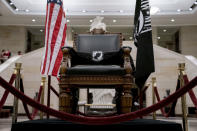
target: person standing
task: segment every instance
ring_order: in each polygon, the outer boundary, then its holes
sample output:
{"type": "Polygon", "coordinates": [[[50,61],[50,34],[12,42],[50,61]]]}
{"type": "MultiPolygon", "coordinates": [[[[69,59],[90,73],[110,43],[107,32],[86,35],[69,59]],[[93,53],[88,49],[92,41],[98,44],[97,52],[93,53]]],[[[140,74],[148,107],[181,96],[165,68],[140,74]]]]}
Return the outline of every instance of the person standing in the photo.
{"type": "Polygon", "coordinates": [[[7,50],[7,52],[8,60],[11,56],[11,51],[9,50],[7,50]]]}
{"type": "Polygon", "coordinates": [[[0,59],[1,63],[4,63],[5,59],[4,58],[5,52],[4,48],[1,53],[0,59]]]}

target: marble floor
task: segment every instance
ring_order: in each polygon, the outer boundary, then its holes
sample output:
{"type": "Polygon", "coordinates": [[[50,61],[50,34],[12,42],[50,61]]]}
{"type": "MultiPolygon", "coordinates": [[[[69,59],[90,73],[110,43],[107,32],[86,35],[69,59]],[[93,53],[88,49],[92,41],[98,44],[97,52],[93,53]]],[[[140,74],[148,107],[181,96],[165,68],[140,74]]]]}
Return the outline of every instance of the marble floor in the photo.
{"type": "MultiPolygon", "coordinates": [[[[0,118],[0,131],[10,131],[11,129],[12,122],[12,118],[10,117],[8,118],[0,118]]],[[[197,131],[197,118],[189,117],[188,118],[189,131],[197,131]]],[[[157,119],[158,120],[169,121],[171,122],[182,123],[182,118],[180,117],[172,117],[166,118],[158,116],[157,119]]],[[[19,116],[18,118],[18,122],[22,121],[26,121],[28,120],[27,118],[23,116],[19,116]]],[[[148,116],[143,119],[149,119],[153,118],[150,116],[148,116]]],[[[38,119],[39,119],[39,117],[35,118],[38,119]]]]}

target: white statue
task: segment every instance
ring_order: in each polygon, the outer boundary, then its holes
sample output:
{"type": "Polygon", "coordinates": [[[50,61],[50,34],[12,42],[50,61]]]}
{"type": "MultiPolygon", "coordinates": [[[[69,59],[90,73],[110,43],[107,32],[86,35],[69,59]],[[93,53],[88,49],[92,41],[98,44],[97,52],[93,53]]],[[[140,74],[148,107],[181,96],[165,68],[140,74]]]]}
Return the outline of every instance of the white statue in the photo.
{"type": "Polygon", "coordinates": [[[91,25],[90,26],[90,32],[92,32],[94,28],[95,29],[104,29],[102,30],[106,31],[106,24],[101,22],[103,21],[102,20],[105,18],[103,17],[97,16],[93,21],[91,25]]]}

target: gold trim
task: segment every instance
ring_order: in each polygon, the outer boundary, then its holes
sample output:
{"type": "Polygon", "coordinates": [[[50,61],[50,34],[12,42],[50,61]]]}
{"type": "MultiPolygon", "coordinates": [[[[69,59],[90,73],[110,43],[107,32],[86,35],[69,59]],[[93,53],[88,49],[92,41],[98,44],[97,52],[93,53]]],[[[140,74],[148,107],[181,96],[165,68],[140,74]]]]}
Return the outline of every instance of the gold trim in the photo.
{"type": "Polygon", "coordinates": [[[41,86],[44,86],[46,81],[46,77],[42,77],[41,80],[42,78],[41,82],[41,86]]]}

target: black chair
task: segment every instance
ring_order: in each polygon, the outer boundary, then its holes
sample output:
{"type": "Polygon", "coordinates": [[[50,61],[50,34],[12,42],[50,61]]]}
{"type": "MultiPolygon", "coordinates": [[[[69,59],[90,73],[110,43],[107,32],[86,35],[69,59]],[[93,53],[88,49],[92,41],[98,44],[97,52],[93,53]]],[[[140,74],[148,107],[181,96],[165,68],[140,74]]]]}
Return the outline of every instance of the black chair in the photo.
{"type": "Polygon", "coordinates": [[[63,60],[60,69],[60,80],[59,84],[60,88],[59,106],[59,110],[70,113],[76,113],[77,107],[78,98],[77,97],[77,93],[79,88],[100,88],[98,89],[107,88],[116,88],[116,105],[118,113],[126,113],[131,112],[132,102],[131,88],[135,87],[134,86],[132,73],[133,69],[132,70],[133,63],[130,55],[131,49],[130,47],[122,47],[122,37],[120,33],[113,33],[115,34],[107,33],[94,33],[90,34],[75,34],[73,49],[72,47],[62,47],[63,55],[63,60]]]}

